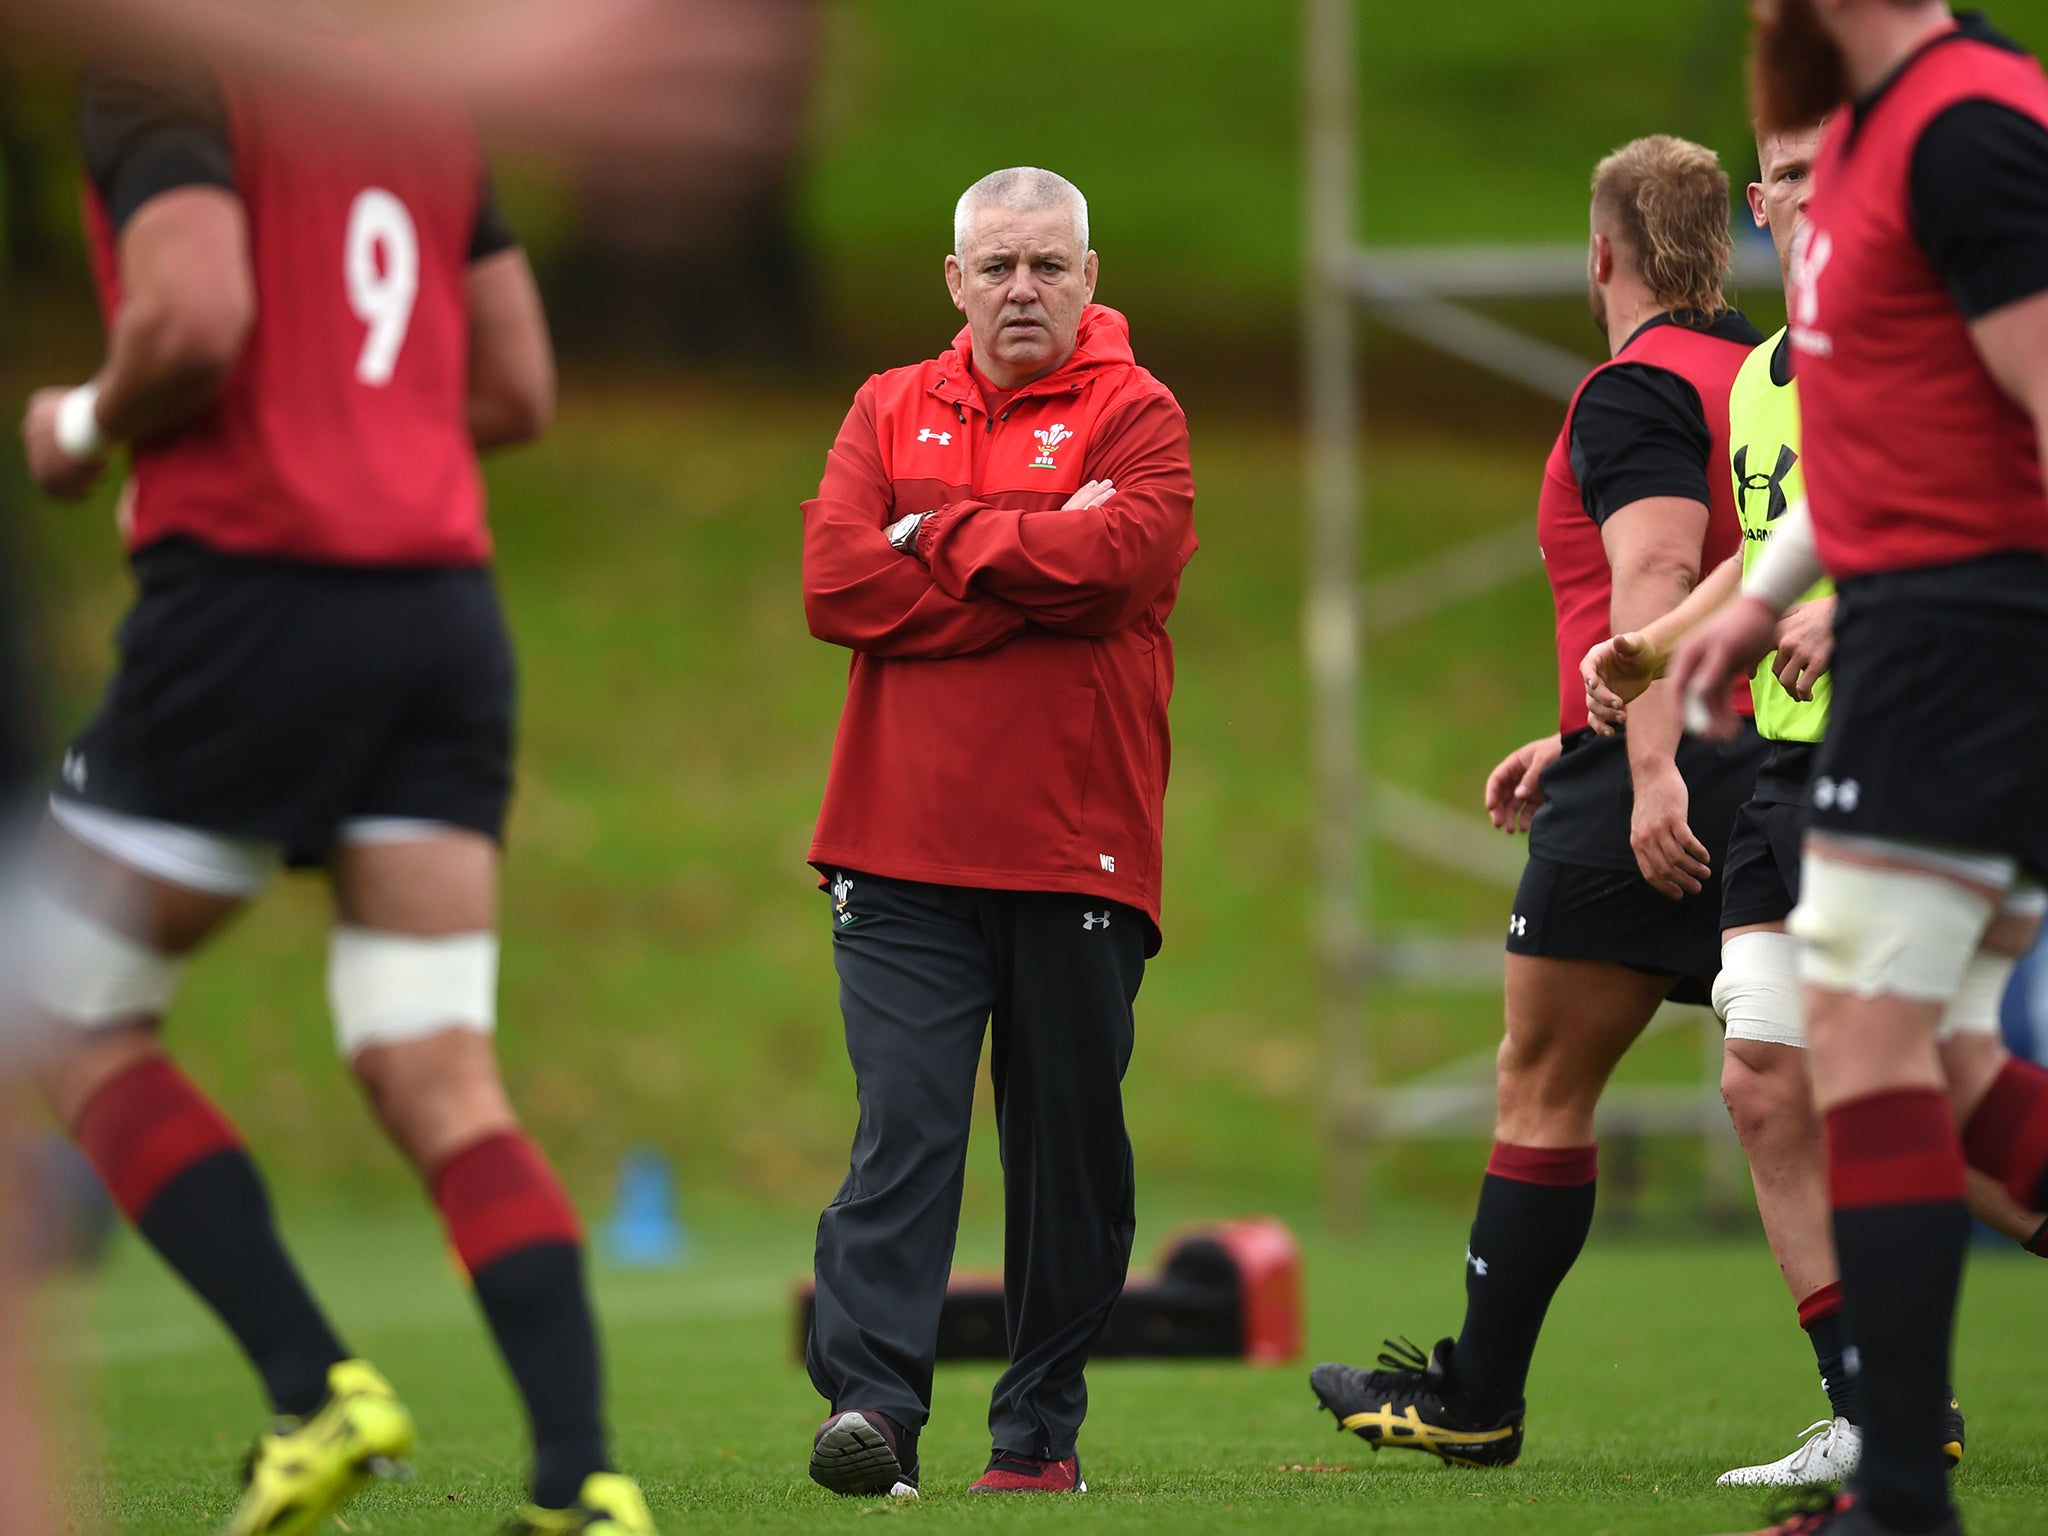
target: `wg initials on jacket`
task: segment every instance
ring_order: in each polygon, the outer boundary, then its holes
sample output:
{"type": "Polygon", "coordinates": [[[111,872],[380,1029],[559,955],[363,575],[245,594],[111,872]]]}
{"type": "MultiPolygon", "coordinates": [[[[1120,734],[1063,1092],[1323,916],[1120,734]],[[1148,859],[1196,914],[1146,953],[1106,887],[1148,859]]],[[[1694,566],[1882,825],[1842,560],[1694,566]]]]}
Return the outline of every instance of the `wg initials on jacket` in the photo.
{"type": "Polygon", "coordinates": [[[992,1458],[976,1492],[1078,1489],[1076,1440],[1087,1402],[1082,1367],[1126,1275],[1133,1230],[1133,1174],[1120,1097],[1143,964],[1159,947],[1162,827],[1173,659],[1166,623],[1196,544],[1186,422],[1171,392],[1135,362],[1124,316],[1092,302],[1098,270],[1081,193],[1052,172],[1023,168],[992,173],[960,198],[945,276],[968,324],[938,358],[874,376],[859,391],[804,516],[804,597],[812,634],[852,651],[847,695],[810,859],[830,892],[830,931],[862,1112],[847,1182],[820,1222],[811,1376],[834,1410],[815,1437],[811,1475],[839,1493],[915,1494],[916,1442],[930,1406],[933,1338],[951,1260],[976,1068],[990,1019],[1008,1198],[1010,1359],[990,1411],[992,1458]]]}

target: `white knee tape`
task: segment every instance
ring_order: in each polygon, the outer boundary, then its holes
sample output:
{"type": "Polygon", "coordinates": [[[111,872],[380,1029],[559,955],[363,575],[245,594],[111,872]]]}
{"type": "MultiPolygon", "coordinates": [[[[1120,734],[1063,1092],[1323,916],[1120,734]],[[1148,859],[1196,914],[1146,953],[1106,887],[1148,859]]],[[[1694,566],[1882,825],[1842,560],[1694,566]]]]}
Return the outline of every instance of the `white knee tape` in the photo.
{"type": "Polygon", "coordinates": [[[1958,990],[1949,1003],[1937,1031],[1937,1039],[1946,1040],[1958,1034],[1998,1035],[2000,1028],[2000,1013],[2004,993],[2017,963],[2017,957],[1980,950],[1968,963],[1958,990]]]}
{"type": "Polygon", "coordinates": [[[1865,997],[1894,996],[1947,1005],[1957,994],[1971,960],[1998,904],[1992,898],[1933,871],[1875,867],[1845,862],[1809,851],[1802,864],[1802,897],[1790,920],[1790,931],[1803,943],[1801,977],[1812,985],[1865,997]]]}
{"type": "Polygon", "coordinates": [[[1736,935],[1722,946],[1721,967],[1712,992],[1713,1007],[1725,1024],[1726,1037],[1797,1047],[1806,1046],[1801,995],[1799,941],[1788,933],[1760,931],[1736,935]]]}
{"type": "Polygon", "coordinates": [[[39,895],[31,899],[30,994],[37,1006],[61,1023],[80,1028],[93,1028],[163,1014],[174,996],[183,966],[180,960],[153,949],[64,902],[39,895]]]}
{"type": "Polygon", "coordinates": [[[494,1029],[499,942],[495,932],[477,932],[428,938],[344,925],[335,927],[330,939],[328,991],[339,1050],[348,1059],[369,1045],[407,1042],[451,1028],[466,1027],[489,1033],[494,1029]]]}

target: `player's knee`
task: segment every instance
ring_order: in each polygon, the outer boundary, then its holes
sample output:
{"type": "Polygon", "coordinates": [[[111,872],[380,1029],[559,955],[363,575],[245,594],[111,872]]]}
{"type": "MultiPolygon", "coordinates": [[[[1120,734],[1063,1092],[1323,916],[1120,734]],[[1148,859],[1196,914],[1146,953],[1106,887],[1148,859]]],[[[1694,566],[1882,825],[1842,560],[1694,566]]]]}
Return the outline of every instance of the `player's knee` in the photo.
{"type": "Polygon", "coordinates": [[[1783,1047],[1804,1047],[1805,1039],[1799,977],[1799,941],[1788,933],[1760,931],[1735,935],[1723,945],[1720,970],[1711,995],[1715,1011],[1723,1022],[1728,1042],[1749,1041],[1783,1047]]]}
{"type": "Polygon", "coordinates": [[[1828,990],[1867,998],[1889,996],[1946,1005],[1956,996],[1996,905],[1990,897],[1950,876],[1931,870],[1850,863],[1809,850],[1802,868],[1802,898],[1790,921],[1791,932],[1801,942],[1801,975],[1806,982],[1828,990]]]}
{"type": "Polygon", "coordinates": [[[1525,1139],[1541,1134],[1563,1134],[1591,1117],[1605,1082],[1602,1076],[1554,1039],[1539,1044],[1510,1035],[1504,1040],[1497,1056],[1496,1105],[1500,1131],[1510,1140],[1525,1139]]]}
{"type": "Polygon", "coordinates": [[[1721,1079],[1722,1096],[1740,1141],[1747,1149],[1769,1141],[1773,1135],[1807,1125],[1813,1118],[1812,1094],[1803,1047],[1730,1038],[1724,1052],[1721,1079]]]}

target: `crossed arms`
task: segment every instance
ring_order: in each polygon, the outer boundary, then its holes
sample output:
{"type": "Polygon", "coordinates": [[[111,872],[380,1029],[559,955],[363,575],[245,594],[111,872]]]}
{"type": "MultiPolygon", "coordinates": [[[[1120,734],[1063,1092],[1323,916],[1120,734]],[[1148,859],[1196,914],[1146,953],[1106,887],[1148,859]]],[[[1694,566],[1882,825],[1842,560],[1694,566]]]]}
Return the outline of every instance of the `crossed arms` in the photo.
{"type": "Polygon", "coordinates": [[[895,507],[876,438],[871,385],[861,390],[830,453],[818,496],[804,504],[804,596],[809,628],[820,639],[881,658],[938,659],[994,650],[1033,625],[1064,634],[1100,637],[1136,622],[1166,592],[1193,551],[1193,486],[1184,416],[1169,396],[1145,396],[1104,416],[1091,457],[1092,473],[1111,490],[1082,491],[1066,509],[1023,511],[969,499],[930,508],[895,507]],[[889,543],[884,527],[902,513],[930,510],[911,546],[900,551],[889,543]]]}

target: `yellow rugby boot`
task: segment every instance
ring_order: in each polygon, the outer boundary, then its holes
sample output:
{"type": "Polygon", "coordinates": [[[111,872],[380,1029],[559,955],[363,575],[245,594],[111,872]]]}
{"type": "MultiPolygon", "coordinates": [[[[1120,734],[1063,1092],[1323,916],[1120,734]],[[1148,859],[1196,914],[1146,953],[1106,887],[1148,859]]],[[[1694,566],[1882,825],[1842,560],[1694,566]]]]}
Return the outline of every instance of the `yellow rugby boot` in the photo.
{"type": "Polygon", "coordinates": [[[371,1478],[409,1476],[406,1460],[414,1447],[414,1421],[387,1381],[367,1361],[346,1360],[329,1367],[329,1397],[318,1410],[304,1418],[279,1418],[259,1438],[246,1467],[247,1487],[222,1536],[306,1536],[371,1478]]]}
{"type": "Polygon", "coordinates": [[[505,1529],[505,1536],[656,1536],[656,1530],[640,1489],[632,1479],[614,1472],[591,1473],[584,1481],[575,1504],[564,1509],[550,1509],[529,1503],[505,1529]]]}

